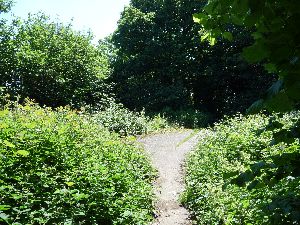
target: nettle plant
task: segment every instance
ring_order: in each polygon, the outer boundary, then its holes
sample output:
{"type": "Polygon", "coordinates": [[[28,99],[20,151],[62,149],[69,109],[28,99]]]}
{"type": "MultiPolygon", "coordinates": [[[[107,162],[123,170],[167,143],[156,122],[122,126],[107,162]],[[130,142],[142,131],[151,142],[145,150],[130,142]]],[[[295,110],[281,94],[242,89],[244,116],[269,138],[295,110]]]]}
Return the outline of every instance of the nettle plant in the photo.
{"type": "Polygon", "coordinates": [[[20,105],[14,102],[1,106],[0,115],[0,224],[7,224],[141,224],[148,224],[152,217],[152,191],[151,182],[154,177],[154,173],[149,161],[141,149],[137,148],[132,141],[120,138],[98,124],[91,116],[65,108],[52,109],[40,107],[29,100],[26,104],[20,105]]]}

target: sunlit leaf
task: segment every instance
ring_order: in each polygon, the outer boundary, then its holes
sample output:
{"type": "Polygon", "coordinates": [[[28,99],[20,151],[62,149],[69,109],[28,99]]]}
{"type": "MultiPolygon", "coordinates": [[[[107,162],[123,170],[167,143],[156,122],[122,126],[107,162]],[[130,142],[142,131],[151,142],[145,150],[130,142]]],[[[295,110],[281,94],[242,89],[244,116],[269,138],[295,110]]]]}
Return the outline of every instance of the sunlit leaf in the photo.
{"type": "Polygon", "coordinates": [[[15,145],[12,143],[6,140],[4,140],[3,143],[4,145],[11,148],[15,148],[15,145]]]}
{"type": "Polygon", "coordinates": [[[0,205],[0,211],[3,211],[8,210],[12,207],[9,205],[0,205]]]}
{"type": "Polygon", "coordinates": [[[73,182],[66,182],[64,183],[68,185],[67,186],[71,187],[74,186],[75,183],[73,182]]]}
{"type": "Polygon", "coordinates": [[[27,157],[30,153],[28,151],[24,150],[19,150],[16,152],[19,156],[20,155],[24,157],[27,157]]]}
{"type": "Polygon", "coordinates": [[[193,18],[194,22],[198,23],[202,24],[201,23],[205,22],[208,18],[209,17],[205,14],[203,13],[196,13],[198,14],[193,14],[193,18]]]}

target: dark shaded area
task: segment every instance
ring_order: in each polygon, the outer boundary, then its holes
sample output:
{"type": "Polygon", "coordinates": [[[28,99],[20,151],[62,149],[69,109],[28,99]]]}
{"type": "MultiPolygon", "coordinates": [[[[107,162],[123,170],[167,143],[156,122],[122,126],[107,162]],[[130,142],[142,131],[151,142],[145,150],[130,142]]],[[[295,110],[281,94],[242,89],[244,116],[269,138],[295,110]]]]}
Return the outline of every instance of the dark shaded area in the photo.
{"type": "Polygon", "coordinates": [[[129,108],[135,110],[140,110],[144,108],[148,111],[160,112],[165,107],[178,111],[189,108],[210,113],[215,119],[220,118],[224,115],[231,115],[239,111],[244,112],[254,101],[258,99],[274,80],[274,76],[268,75],[260,65],[249,65],[242,59],[241,54],[243,48],[253,42],[249,32],[241,27],[228,27],[228,30],[235,34],[236,39],[232,42],[226,41],[221,41],[213,47],[200,42],[199,31],[201,27],[193,22],[192,14],[199,11],[205,2],[177,0],[143,2],[138,0],[133,0],[128,8],[124,10],[117,29],[112,38],[112,42],[116,45],[117,53],[112,64],[114,69],[111,79],[116,85],[115,90],[118,99],[129,108]]]}

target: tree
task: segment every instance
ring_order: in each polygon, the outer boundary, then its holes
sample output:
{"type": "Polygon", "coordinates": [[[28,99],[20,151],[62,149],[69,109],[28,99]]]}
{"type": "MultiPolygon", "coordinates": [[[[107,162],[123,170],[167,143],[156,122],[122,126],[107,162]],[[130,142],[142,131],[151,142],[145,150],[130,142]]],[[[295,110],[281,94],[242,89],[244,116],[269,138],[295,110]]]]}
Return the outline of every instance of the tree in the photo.
{"type": "Polygon", "coordinates": [[[112,38],[117,50],[116,57],[112,65],[113,69],[112,79],[116,84],[116,94],[124,104],[132,109],[137,109],[145,108],[149,110],[160,111],[164,106],[176,109],[191,107],[209,111],[215,114],[221,115],[244,110],[253,100],[259,96],[260,87],[266,87],[272,77],[264,79],[260,66],[249,66],[238,56],[239,50],[252,40],[244,29],[236,31],[240,36],[241,40],[231,43],[224,41],[213,47],[205,43],[200,43],[198,31],[201,27],[193,22],[192,14],[205,5],[202,1],[194,0],[182,0],[150,1],[132,0],[130,5],[123,12],[117,28],[112,38]],[[261,79],[256,79],[247,70],[260,75],[261,79]],[[230,58],[232,67],[226,67],[226,63],[230,58]],[[239,85],[238,79],[246,84],[239,85]],[[248,90],[256,90],[255,93],[248,90]],[[235,46],[232,51],[231,46],[235,46]]]}
{"type": "Polygon", "coordinates": [[[73,30],[71,25],[64,25],[58,22],[53,22],[46,16],[42,14],[34,16],[29,16],[28,20],[24,21],[15,20],[11,25],[2,30],[4,34],[1,39],[1,49],[0,47],[1,63],[0,69],[1,77],[1,85],[6,87],[13,96],[20,95],[22,99],[28,97],[35,99],[40,104],[54,107],[66,105],[71,105],[75,107],[87,104],[97,104],[103,98],[107,88],[105,81],[109,74],[109,68],[108,59],[101,49],[91,44],[92,36],[90,33],[84,34],[73,30]]]}
{"type": "Polygon", "coordinates": [[[11,0],[0,0],[0,14],[4,12],[4,13],[9,12],[13,4],[13,1],[11,0]]]}
{"type": "Polygon", "coordinates": [[[272,111],[284,111],[289,110],[299,105],[300,95],[300,40],[299,38],[300,32],[298,28],[300,25],[300,3],[296,0],[284,0],[280,1],[258,0],[213,0],[208,1],[202,12],[194,15],[194,20],[202,25],[201,33],[203,41],[208,40],[212,46],[216,43],[217,38],[221,36],[226,39],[232,40],[232,34],[228,29],[231,24],[247,27],[255,42],[243,50],[243,54],[246,60],[251,63],[263,63],[265,68],[268,72],[278,74],[278,80],[267,92],[263,99],[256,102],[251,109],[265,107],[272,111]]]}

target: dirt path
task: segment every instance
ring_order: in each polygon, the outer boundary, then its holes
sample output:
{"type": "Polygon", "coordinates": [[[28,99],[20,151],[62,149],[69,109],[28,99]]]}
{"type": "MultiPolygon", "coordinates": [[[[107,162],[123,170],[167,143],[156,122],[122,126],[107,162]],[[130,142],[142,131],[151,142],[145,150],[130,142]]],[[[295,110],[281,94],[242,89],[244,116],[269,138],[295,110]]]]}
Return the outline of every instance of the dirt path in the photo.
{"type": "Polygon", "coordinates": [[[179,204],[178,200],[180,193],[184,190],[182,164],[185,158],[185,154],[191,150],[196,145],[199,135],[198,133],[193,133],[192,129],[187,131],[181,131],[172,133],[160,134],[146,137],[139,140],[144,145],[146,150],[151,157],[153,165],[159,170],[159,177],[155,185],[156,186],[155,190],[157,198],[156,208],[157,218],[155,222],[151,225],[188,225],[193,224],[189,220],[189,214],[187,210],[179,204]]]}

